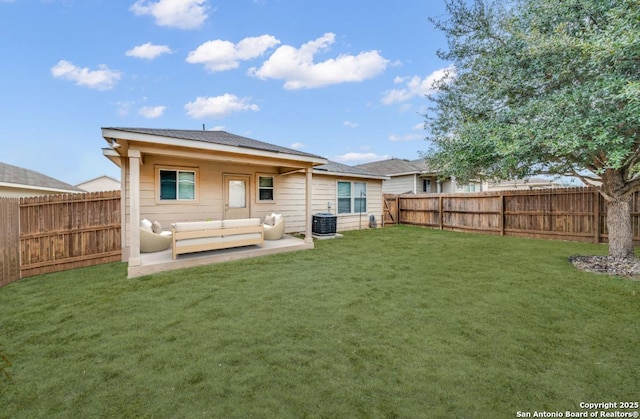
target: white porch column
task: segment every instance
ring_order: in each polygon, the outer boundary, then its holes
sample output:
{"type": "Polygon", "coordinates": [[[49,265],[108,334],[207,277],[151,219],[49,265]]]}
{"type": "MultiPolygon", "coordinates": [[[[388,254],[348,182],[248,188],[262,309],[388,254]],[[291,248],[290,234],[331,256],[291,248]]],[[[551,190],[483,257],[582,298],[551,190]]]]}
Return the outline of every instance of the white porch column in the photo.
{"type": "Polygon", "coordinates": [[[126,240],[127,223],[128,221],[126,217],[126,193],[127,187],[126,182],[127,164],[127,160],[123,158],[120,158],[120,194],[121,200],[120,204],[121,218],[121,236],[122,262],[127,262],[129,257],[126,240]]]}
{"type": "Polygon", "coordinates": [[[305,216],[305,243],[309,244],[313,244],[312,231],[312,172],[313,168],[306,168],[306,193],[305,216]]]}
{"type": "Polygon", "coordinates": [[[129,266],[141,266],[140,249],[140,163],[141,155],[139,150],[128,150],[129,164],[129,206],[130,220],[129,227],[130,237],[129,258],[128,262],[129,266]]]}

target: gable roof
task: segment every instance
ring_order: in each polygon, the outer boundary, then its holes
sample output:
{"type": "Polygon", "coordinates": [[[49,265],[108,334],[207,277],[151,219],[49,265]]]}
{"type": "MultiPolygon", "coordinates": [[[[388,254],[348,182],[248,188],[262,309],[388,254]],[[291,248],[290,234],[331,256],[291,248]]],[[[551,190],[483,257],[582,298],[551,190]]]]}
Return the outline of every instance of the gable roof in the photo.
{"type": "Polygon", "coordinates": [[[32,170],[19,167],[0,162],[0,185],[18,188],[39,190],[64,193],[82,193],[84,191],[74,186],[32,170]]]}
{"type": "Polygon", "coordinates": [[[85,184],[96,181],[103,181],[101,180],[109,181],[117,183],[120,183],[120,181],[108,175],[102,175],[84,181],[77,184],[75,185],[78,187],[85,184]]]}
{"type": "Polygon", "coordinates": [[[356,167],[382,175],[391,176],[396,176],[414,174],[430,173],[429,168],[424,159],[408,160],[404,159],[392,158],[385,160],[378,161],[357,165],[356,167]]]}
{"type": "MultiPolygon", "coordinates": [[[[115,131],[124,134],[129,133],[146,135],[169,138],[180,140],[194,141],[225,146],[228,146],[269,152],[286,154],[294,156],[307,157],[325,160],[323,157],[293,149],[276,145],[229,133],[225,131],[189,130],[167,129],[141,128],[103,127],[103,135],[110,132],[105,130],[115,131]]],[[[142,140],[138,136],[135,140],[142,140]]],[[[106,136],[105,139],[109,140],[106,136]]]]}
{"type": "Polygon", "coordinates": [[[339,175],[354,177],[370,178],[379,179],[388,179],[388,176],[382,175],[360,168],[356,166],[350,166],[346,165],[336,162],[332,161],[328,161],[326,164],[314,167],[314,172],[317,173],[339,175]]]}

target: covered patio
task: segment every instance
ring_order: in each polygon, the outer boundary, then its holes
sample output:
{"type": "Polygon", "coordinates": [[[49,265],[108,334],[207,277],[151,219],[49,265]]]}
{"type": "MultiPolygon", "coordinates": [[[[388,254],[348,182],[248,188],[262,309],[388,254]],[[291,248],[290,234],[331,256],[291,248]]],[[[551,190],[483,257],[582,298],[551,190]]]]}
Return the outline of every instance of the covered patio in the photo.
{"type": "Polygon", "coordinates": [[[128,262],[128,276],[133,277],[161,271],[294,250],[312,249],[312,198],[313,168],[328,162],[322,157],[228,133],[223,131],[205,131],[133,128],[102,128],[102,135],[111,147],[103,149],[103,154],[121,168],[122,190],[121,215],[121,236],[123,261],[128,262]],[[142,220],[157,221],[166,228],[173,223],[179,222],[248,219],[263,219],[271,213],[281,214],[287,219],[285,233],[303,233],[304,240],[291,238],[279,243],[265,243],[263,247],[258,246],[211,252],[200,252],[171,261],[171,254],[145,254],[140,251],[140,226],[142,220]]]}
{"type": "Polygon", "coordinates": [[[172,260],[172,252],[171,248],[163,251],[151,253],[141,253],[141,261],[140,265],[134,266],[129,265],[128,272],[128,277],[131,278],[167,271],[186,268],[219,263],[280,253],[297,251],[302,250],[313,249],[313,243],[308,243],[304,240],[290,235],[286,235],[280,240],[265,240],[263,246],[249,246],[201,252],[191,253],[178,256],[176,260],[172,260]]]}

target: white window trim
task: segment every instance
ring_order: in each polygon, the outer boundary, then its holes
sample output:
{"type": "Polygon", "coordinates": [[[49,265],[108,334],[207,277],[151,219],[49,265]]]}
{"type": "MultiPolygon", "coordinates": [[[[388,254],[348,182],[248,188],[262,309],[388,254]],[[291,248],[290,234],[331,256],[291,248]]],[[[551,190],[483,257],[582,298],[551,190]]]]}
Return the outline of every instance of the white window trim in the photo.
{"type": "Polygon", "coordinates": [[[165,204],[169,205],[197,203],[199,199],[199,186],[200,182],[199,177],[199,170],[197,167],[171,166],[159,165],[155,167],[155,192],[154,192],[156,204],[165,204]],[[194,172],[194,199],[181,199],[177,198],[174,200],[160,199],[161,190],[160,173],[162,171],[189,172],[194,172]]]}
{"type": "Polygon", "coordinates": [[[350,216],[364,214],[368,214],[368,206],[369,202],[368,189],[368,182],[364,181],[356,181],[340,180],[336,180],[336,207],[335,211],[337,216],[350,216]],[[351,212],[347,213],[338,213],[338,204],[339,200],[338,191],[338,184],[342,182],[351,184],[351,202],[350,204],[351,212]],[[355,197],[353,193],[355,183],[361,183],[365,185],[365,193],[368,193],[365,197],[365,210],[362,212],[354,212],[355,208],[355,197]]]}
{"type": "Polygon", "coordinates": [[[277,186],[276,175],[272,173],[256,173],[255,176],[256,193],[255,198],[255,202],[259,204],[276,204],[276,190],[277,186]],[[273,187],[272,185],[273,193],[273,200],[261,200],[260,197],[260,181],[259,183],[261,177],[271,177],[273,181],[273,187]]]}

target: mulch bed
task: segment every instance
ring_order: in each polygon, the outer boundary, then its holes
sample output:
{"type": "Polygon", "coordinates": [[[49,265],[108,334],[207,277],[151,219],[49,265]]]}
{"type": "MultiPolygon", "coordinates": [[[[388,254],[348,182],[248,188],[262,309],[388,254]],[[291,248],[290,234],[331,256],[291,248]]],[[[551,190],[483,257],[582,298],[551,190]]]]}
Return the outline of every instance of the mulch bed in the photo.
{"type": "Polygon", "coordinates": [[[640,280],[640,258],[615,258],[607,256],[570,256],[568,259],[577,269],[590,272],[613,275],[622,276],[634,280],[640,280]]]}

